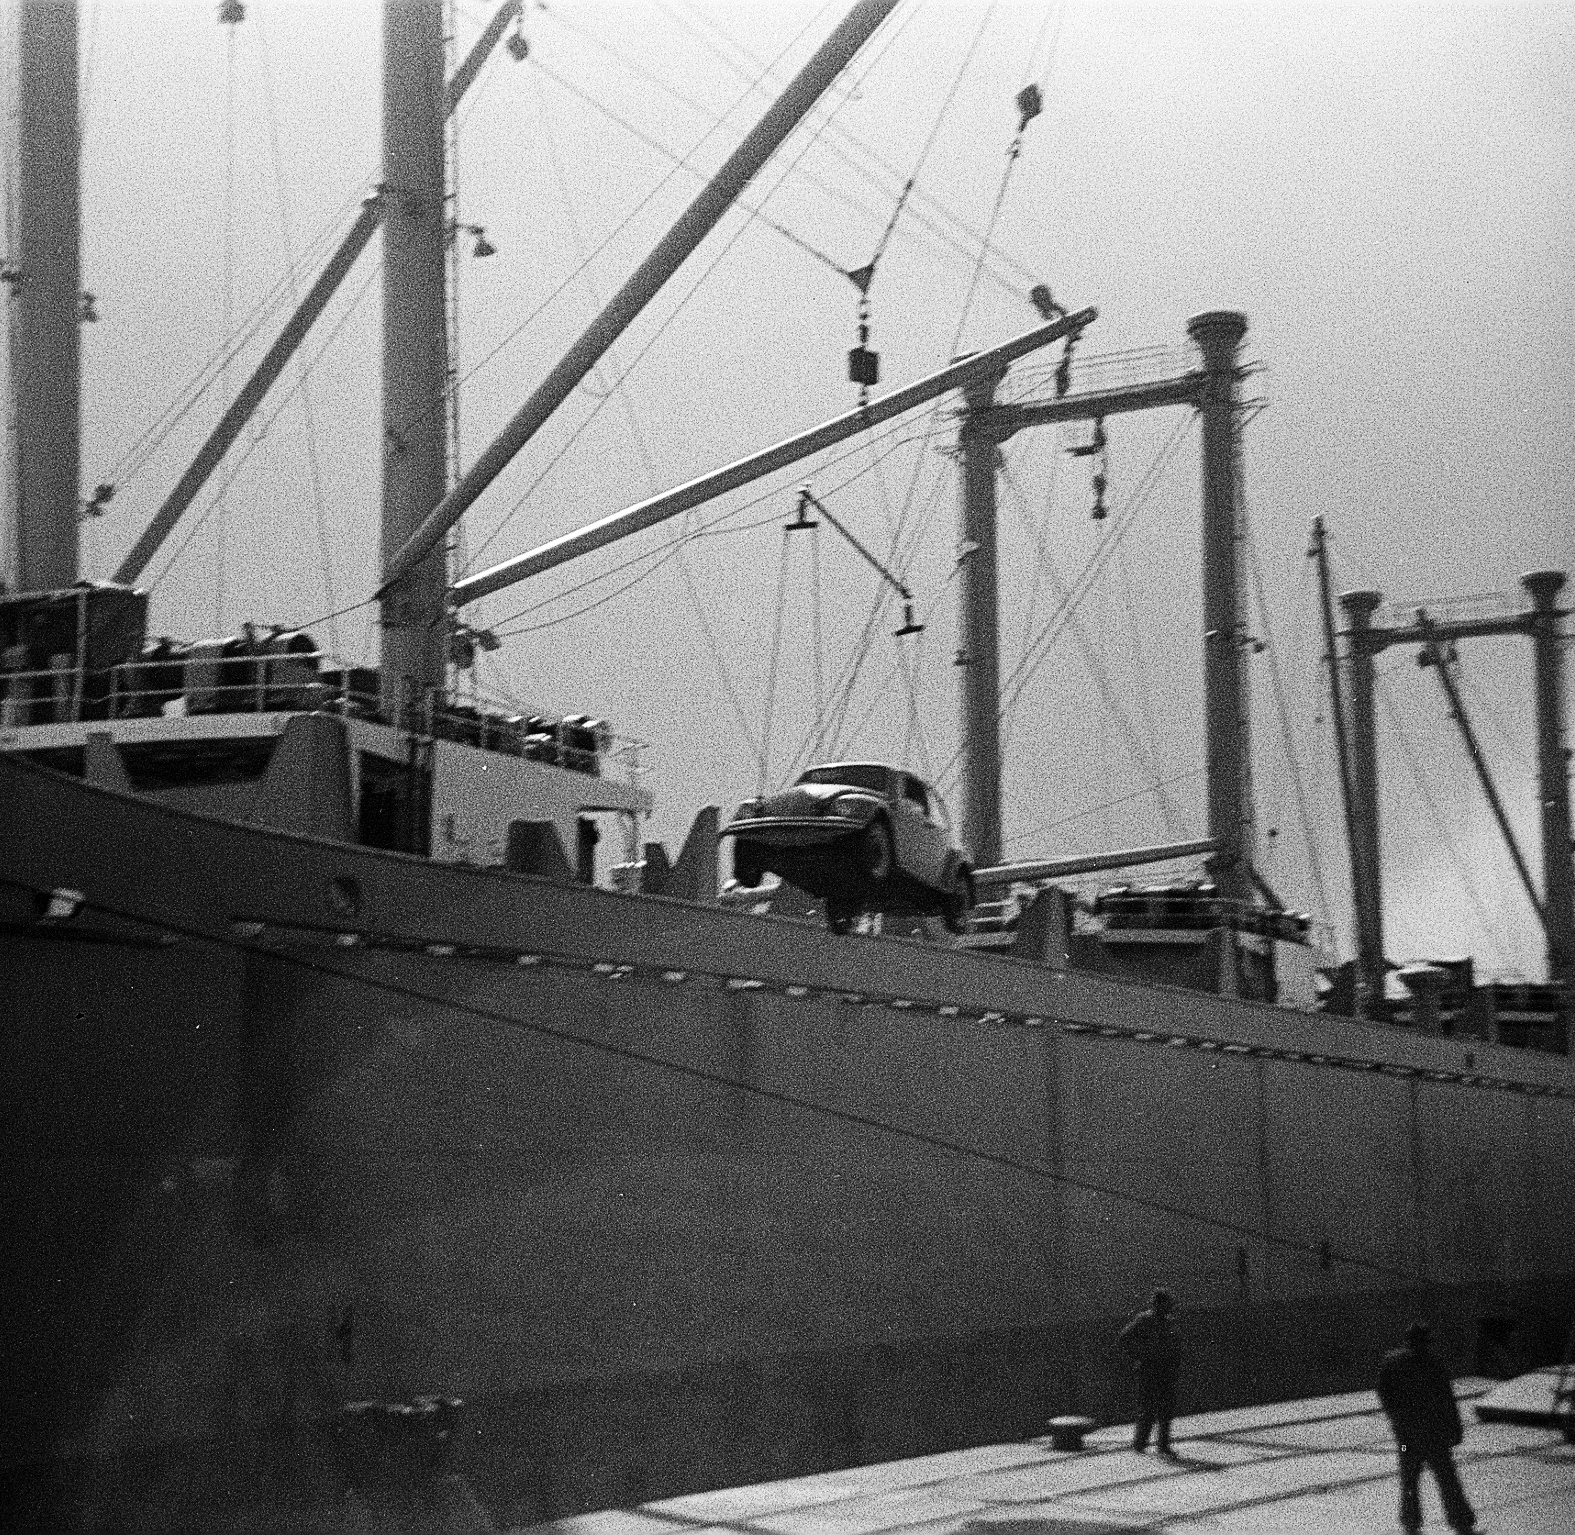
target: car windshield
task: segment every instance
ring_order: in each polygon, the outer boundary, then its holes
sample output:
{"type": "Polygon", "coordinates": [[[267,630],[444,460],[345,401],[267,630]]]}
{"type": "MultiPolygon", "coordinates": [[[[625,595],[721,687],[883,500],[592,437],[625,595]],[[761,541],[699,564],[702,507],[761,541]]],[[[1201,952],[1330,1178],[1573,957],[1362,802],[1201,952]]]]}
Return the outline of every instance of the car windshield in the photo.
{"type": "Polygon", "coordinates": [[[799,784],[845,785],[873,790],[884,794],[888,786],[888,770],[884,765],[855,763],[825,766],[808,769],[798,780],[799,784]]]}

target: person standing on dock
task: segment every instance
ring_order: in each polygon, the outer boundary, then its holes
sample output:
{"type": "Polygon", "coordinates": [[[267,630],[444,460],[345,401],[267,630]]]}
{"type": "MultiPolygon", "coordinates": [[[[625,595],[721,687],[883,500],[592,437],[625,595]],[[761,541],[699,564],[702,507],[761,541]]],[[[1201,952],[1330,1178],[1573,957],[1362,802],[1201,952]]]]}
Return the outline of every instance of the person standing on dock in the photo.
{"type": "Polygon", "coordinates": [[[1380,1367],[1377,1389],[1381,1405],[1390,1422],[1398,1447],[1400,1483],[1400,1524],[1411,1533],[1422,1528],[1419,1486],[1423,1465],[1432,1469],[1449,1525],[1458,1533],[1475,1530],[1475,1514],[1465,1496],[1451,1453],[1463,1438],[1462,1424],[1448,1373],[1430,1351],[1430,1327],[1419,1320],[1406,1329],[1406,1347],[1386,1353],[1380,1367]]]}
{"type": "Polygon", "coordinates": [[[1170,1436],[1182,1350],[1171,1321],[1175,1303],[1169,1290],[1155,1289],[1148,1308],[1135,1315],[1120,1334],[1121,1345],[1133,1363],[1137,1386],[1138,1408],[1132,1447],[1138,1453],[1145,1452],[1151,1431],[1156,1431],[1156,1449],[1162,1456],[1172,1456],[1170,1436]]]}

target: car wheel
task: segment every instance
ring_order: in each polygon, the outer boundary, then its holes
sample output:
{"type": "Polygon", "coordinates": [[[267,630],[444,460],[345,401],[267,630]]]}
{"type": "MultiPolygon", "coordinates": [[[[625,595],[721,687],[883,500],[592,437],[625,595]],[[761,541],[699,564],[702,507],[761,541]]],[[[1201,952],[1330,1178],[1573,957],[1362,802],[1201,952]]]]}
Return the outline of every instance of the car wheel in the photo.
{"type": "Polygon", "coordinates": [[[942,915],[944,924],[950,933],[959,934],[966,930],[969,914],[974,904],[974,892],[971,875],[965,867],[959,867],[953,874],[951,885],[947,893],[942,915]]]}
{"type": "Polygon", "coordinates": [[[876,817],[861,835],[860,856],[863,871],[866,877],[872,884],[883,885],[893,873],[894,859],[891,829],[884,817],[876,817]]]}
{"type": "Polygon", "coordinates": [[[747,887],[759,886],[766,873],[759,849],[753,844],[741,840],[734,843],[733,866],[734,876],[739,885],[747,887]]]}
{"type": "Polygon", "coordinates": [[[847,901],[831,898],[826,901],[826,916],[828,929],[837,935],[846,935],[851,929],[853,921],[857,913],[857,906],[847,901]]]}

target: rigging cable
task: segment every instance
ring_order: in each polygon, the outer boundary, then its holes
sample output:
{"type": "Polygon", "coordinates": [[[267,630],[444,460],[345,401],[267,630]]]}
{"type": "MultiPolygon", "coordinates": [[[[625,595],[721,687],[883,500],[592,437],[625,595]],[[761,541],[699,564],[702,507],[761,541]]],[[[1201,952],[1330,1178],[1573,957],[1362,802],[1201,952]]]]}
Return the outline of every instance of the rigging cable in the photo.
{"type": "MultiPolygon", "coordinates": [[[[1067,600],[1052,615],[1026,654],[1001,683],[1001,703],[997,719],[1006,719],[1065,628],[1156,489],[1193,419],[1185,414],[1145,470],[1124,507],[1072,583],[1067,600]]],[[[949,779],[963,753],[960,744],[942,769],[942,779],[949,779]]]]}
{"type": "MultiPolygon", "coordinates": [[[[360,287],[311,360],[301,368],[302,378],[309,376],[324,358],[344,327],[353,316],[381,273],[382,262],[375,262],[360,287]]],[[[220,484],[218,494],[222,495],[242,471],[258,445],[267,435],[294,395],[297,385],[293,385],[281,395],[273,412],[248,442],[231,466],[228,475],[220,484]]],[[[148,582],[148,590],[156,590],[206,523],[215,503],[211,503],[192,523],[181,543],[171,554],[157,575],[148,582]]],[[[354,611],[366,603],[358,602],[343,611],[354,611]]]]}
{"type": "MultiPolygon", "coordinates": [[[[706,614],[684,546],[692,525],[692,510],[684,516],[676,558],[685,589],[718,676],[751,752],[759,760],[763,746],[754,737],[738,690],[706,614]]],[[[581,276],[598,310],[603,302],[585,254],[584,233],[574,207],[546,97],[538,79],[533,79],[533,96],[549,161],[558,185],[570,231],[580,263],[575,274],[581,276]]],[[[660,489],[654,456],[628,393],[614,385],[603,392],[608,396],[616,393],[641,457],[651,494],[660,489]]],[[[607,365],[616,362],[616,347],[609,348],[606,363],[598,362],[591,375],[600,381],[607,365]]]]}
{"type": "MultiPolygon", "coordinates": [[[[737,226],[713,260],[696,279],[615,381],[613,390],[620,388],[702,288],[716,268],[730,253],[749,226],[747,220],[737,226]]],[[[603,396],[590,410],[478,548],[472,556],[472,562],[479,558],[523,507],[533,493],[594,420],[607,400],[603,396]]],[[[781,172],[773,186],[762,199],[762,205],[770,199],[796,169],[799,163],[815,144],[823,126],[806,136],[795,160],[781,172]]],[[[478,368],[493,357],[516,336],[523,327],[518,327],[488,354],[478,368]]],[[[654,189],[641,203],[640,208],[656,193],[654,189]]],[[[555,291],[553,298],[567,286],[566,282],[555,291]]],[[[596,254],[609,242],[605,241],[596,254]]]]}
{"type": "MultiPolygon", "coordinates": [[[[892,184],[901,185],[902,172],[849,130],[836,125],[824,144],[826,149],[885,196],[892,184]],[[891,182],[884,182],[868,165],[876,166],[891,182]],[[861,163],[854,151],[870,163],[861,163]]],[[[953,209],[920,188],[916,188],[916,202],[933,210],[934,218],[921,207],[914,211],[913,220],[956,253],[970,260],[972,248],[980,243],[980,236],[953,209]],[[935,219],[947,220],[962,232],[955,235],[935,219]]],[[[987,274],[1012,296],[1020,297],[1024,285],[1036,281],[1035,271],[1004,250],[992,249],[991,254],[1005,267],[1014,270],[1015,280],[987,267],[987,274]]],[[[837,202],[862,215],[868,201],[856,195],[850,196],[808,174],[804,179],[837,202]]],[[[712,43],[679,15],[677,21],[697,36],[734,73],[747,78],[745,68],[712,43]]],[[[864,72],[874,69],[919,10],[911,9],[864,72]]],[[[737,51],[757,69],[760,61],[741,47],[737,51]]],[[[812,253],[836,269],[837,264],[811,248],[812,253]]],[[[718,32],[731,49],[731,41],[718,32]]],[[[773,70],[764,78],[776,78],[773,70]]]]}
{"type": "MultiPolygon", "coordinates": [[[[234,279],[234,172],[235,28],[240,19],[239,8],[221,7],[220,20],[226,31],[225,123],[224,144],[225,185],[223,231],[223,254],[222,335],[227,338],[231,331],[234,279]]],[[[215,528],[215,634],[224,635],[226,556],[224,487],[221,486],[213,504],[215,528]]],[[[219,374],[219,413],[221,417],[231,404],[229,377],[229,356],[226,352],[219,374]]]]}
{"type": "MultiPolygon", "coordinates": [[[[1174,841],[1180,838],[1174,807],[1161,786],[1161,777],[1155,754],[1157,746],[1150,728],[1150,743],[1146,747],[1115,690],[1107,668],[1089,639],[1076,613],[1068,613],[1068,621],[1093,681],[1105,704],[1108,714],[1113,717],[1136,764],[1152,780],[1150,788],[1158,800],[1169,833],[1174,841]]],[[[1057,596],[1064,606],[1069,600],[1069,595],[1048,552],[1043,550],[1046,571],[1057,596]]],[[[1015,479],[1003,464],[1002,477],[1025,522],[1027,517],[1024,499],[1015,479]]]]}
{"type": "Polygon", "coordinates": [[[1465,859],[1450,833],[1448,824],[1426,780],[1420,759],[1408,735],[1389,686],[1389,674],[1375,670],[1376,690],[1382,697],[1404,755],[1419,797],[1429,813],[1438,836],[1450,854],[1464,892],[1477,914],[1484,936],[1493,949],[1500,967],[1507,966],[1506,956],[1508,952],[1482,900],[1465,859]]]}
{"type": "MultiPolygon", "coordinates": [[[[1328,887],[1324,877],[1311,817],[1300,757],[1295,744],[1290,708],[1278,655],[1258,550],[1246,509],[1246,497],[1243,491],[1241,520],[1259,621],[1266,650],[1273,693],[1276,701],[1283,745],[1311,870],[1323,913],[1332,912],[1328,887]]],[[[1245,483],[1238,473],[1237,485],[1245,483]]],[[[1303,561],[1303,577],[1307,573],[1303,561]]]]}
{"type": "Polygon", "coordinates": [[[1192,421],[1191,415],[1183,417],[1138,481],[1125,506],[1073,582],[1067,603],[1058,608],[1036,638],[1028,656],[1015,666],[1002,685],[1003,698],[1001,711],[1002,717],[1012,708],[1050,651],[1059,635],[1111,558],[1160,483],[1192,421]]]}
{"type": "Polygon", "coordinates": [[[761,753],[759,762],[758,791],[760,797],[764,798],[768,790],[769,762],[773,707],[777,681],[785,604],[789,551],[789,529],[784,529],[782,536],[782,550],[779,565],[772,643],[769,662],[761,732],[761,753]]]}
{"type": "MultiPolygon", "coordinates": [[[[322,471],[318,455],[315,413],[310,389],[298,353],[294,362],[306,433],[305,444],[325,600],[330,611],[339,608],[328,533],[322,471]]],[[[256,22],[258,56],[275,173],[281,231],[292,303],[298,303],[299,290],[288,199],[266,36],[260,14],[256,22]]],[[[331,647],[336,655],[342,653],[336,613],[328,621],[331,647]]]]}
{"type": "MultiPolygon", "coordinates": [[[[1072,814],[1039,824],[1005,839],[1005,846],[1012,846],[1029,840],[1045,832],[1078,822],[1092,816],[1153,793],[1155,786],[1145,786],[1084,808],[1072,814]]],[[[1167,788],[1176,784],[1193,781],[1205,775],[1206,768],[1201,767],[1166,777],[1160,786],[1167,788]]]]}

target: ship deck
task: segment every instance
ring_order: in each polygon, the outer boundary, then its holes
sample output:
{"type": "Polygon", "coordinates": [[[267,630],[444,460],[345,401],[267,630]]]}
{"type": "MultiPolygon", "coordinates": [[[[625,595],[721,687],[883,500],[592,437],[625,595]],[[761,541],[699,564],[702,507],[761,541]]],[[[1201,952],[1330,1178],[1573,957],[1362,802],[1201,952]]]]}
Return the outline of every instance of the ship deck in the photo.
{"type": "MultiPolygon", "coordinates": [[[[514,1535],[891,1535],[1148,1535],[1183,1531],[1217,1535],[1340,1535],[1397,1528],[1397,1475],[1392,1439],[1373,1392],[1365,1391],[1177,1418],[1174,1462],[1130,1451],[1130,1425],[1112,1425],[1089,1434],[1082,1452],[1055,1452],[1046,1440],[991,1445],[819,1475],[698,1494],[534,1525],[514,1535]]],[[[1465,1409],[1466,1437],[1455,1458],[1484,1535],[1562,1535],[1575,1527],[1575,1451],[1553,1428],[1479,1421],[1465,1409]]],[[[1443,1527],[1436,1491],[1423,1473],[1423,1510],[1429,1527],[1443,1527]]],[[[1465,1377],[1455,1383],[1463,1407],[1498,1382],[1465,1377]]]]}

